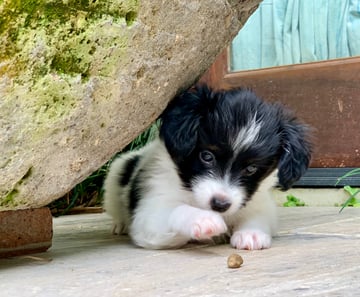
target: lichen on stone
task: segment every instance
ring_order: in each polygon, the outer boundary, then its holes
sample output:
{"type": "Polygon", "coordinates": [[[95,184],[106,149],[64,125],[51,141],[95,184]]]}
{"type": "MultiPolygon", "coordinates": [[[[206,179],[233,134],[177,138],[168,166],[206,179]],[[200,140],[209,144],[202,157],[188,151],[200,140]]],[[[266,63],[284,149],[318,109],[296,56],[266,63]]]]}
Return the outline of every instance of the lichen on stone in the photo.
{"type": "Polygon", "coordinates": [[[16,198],[19,192],[18,187],[19,186],[32,174],[32,166],[30,166],[26,172],[21,178],[19,181],[17,181],[11,189],[2,195],[0,197],[0,207],[10,209],[22,204],[24,205],[26,203],[23,201],[18,201],[16,198]]]}
{"type": "Polygon", "coordinates": [[[102,38],[101,34],[93,34],[106,23],[110,23],[115,26],[121,25],[121,32],[113,35],[114,39],[119,38],[123,41],[125,27],[133,24],[137,16],[138,0],[121,0],[107,1],[103,0],[83,1],[64,1],[27,1],[5,0],[0,6],[0,55],[0,75],[5,74],[18,77],[21,72],[30,68],[32,76],[43,75],[50,71],[59,72],[72,75],[78,73],[86,77],[91,66],[91,58],[102,38]],[[89,39],[89,33],[93,38],[89,39]],[[10,59],[12,63],[7,63],[10,59]]]}
{"type": "Polygon", "coordinates": [[[13,207],[17,206],[14,200],[16,199],[14,199],[18,192],[18,190],[14,189],[4,195],[0,200],[0,206],[3,207],[13,207]]]}
{"type": "MultiPolygon", "coordinates": [[[[24,108],[32,113],[33,117],[42,120],[46,119],[53,120],[68,114],[69,109],[73,108],[82,98],[80,90],[84,87],[78,82],[81,77],[81,83],[85,84],[90,76],[111,76],[117,66],[116,61],[123,56],[125,61],[128,38],[127,28],[134,22],[137,14],[138,0],[119,0],[107,1],[103,0],[81,1],[69,0],[57,1],[27,1],[5,0],[0,5],[0,76],[6,76],[12,80],[12,92],[2,97],[14,101],[21,100],[24,108]],[[19,91],[15,88],[21,89],[24,93],[19,96],[19,91]],[[24,105],[24,100],[29,103],[24,105]]],[[[3,88],[0,92],[7,93],[3,88]]]]}
{"type": "MultiPolygon", "coordinates": [[[[91,97],[92,80],[100,81],[114,76],[116,70],[126,63],[130,32],[136,21],[139,5],[138,0],[61,0],[5,0],[0,2],[0,113],[4,120],[0,122],[4,140],[4,150],[13,151],[12,158],[16,159],[18,151],[25,150],[21,145],[30,139],[30,146],[34,143],[42,140],[59,129],[58,123],[72,116],[74,111],[84,106],[84,102],[91,97]]],[[[8,186],[5,192],[1,189],[0,198],[0,205],[14,202],[21,188],[15,188],[8,186]]]]}

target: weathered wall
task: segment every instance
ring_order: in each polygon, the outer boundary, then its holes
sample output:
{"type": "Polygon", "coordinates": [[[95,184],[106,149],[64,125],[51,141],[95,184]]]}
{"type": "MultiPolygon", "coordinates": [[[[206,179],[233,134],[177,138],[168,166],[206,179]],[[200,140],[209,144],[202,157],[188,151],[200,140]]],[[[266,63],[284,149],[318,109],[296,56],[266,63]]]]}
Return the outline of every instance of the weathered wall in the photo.
{"type": "Polygon", "coordinates": [[[204,1],[198,0],[151,1],[119,0],[77,1],[73,0],[53,1],[27,1],[5,0],[0,5],[0,209],[36,207],[45,205],[61,196],[104,163],[153,121],[177,91],[190,86],[210,65],[220,51],[225,47],[238,31],[260,0],[237,1],[215,0],[204,1]]]}

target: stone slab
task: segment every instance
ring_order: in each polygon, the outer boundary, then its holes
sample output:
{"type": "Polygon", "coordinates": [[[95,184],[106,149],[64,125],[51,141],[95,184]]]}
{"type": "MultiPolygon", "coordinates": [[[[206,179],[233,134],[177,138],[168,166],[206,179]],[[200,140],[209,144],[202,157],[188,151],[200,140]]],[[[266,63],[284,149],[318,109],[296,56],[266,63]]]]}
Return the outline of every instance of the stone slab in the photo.
{"type": "Polygon", "coordinates": [[[0,44],[0,210],[10,210],[42,207],[62,196],[100,167],[158,118],[170,99],[177,93],[191,86],[210,66],[217,56],[230,42],[261,0],[246,0],[240,1],[218,0],[165,1],[161,0],[141,1],[134,0],[54,1],[10,1],[0,1],[1,23],[0,44]]]}
{"type": "Polygon", "coordinates": [[[47,208],[39,208],[37,209],[33,209],[9,211],[0,212],[0,258],[34,253],[39,252],[43,252],[50,248],[52,243],[52,216],[50,210],[47,208]]]}
{"type": "Polygon", "coordinates": [[[228,244],[216,245],[191,245],[179,250],[152,251],[134,247],[127,236],[111,236],[111,220],[104,214],[93,214],[62,217],[54,219],[54,237],[53,246],[48,252],[29,257],[7,259],[0,261],[0,289],[2,297],[19,296],[89,296],[145,296],[207,296],[356,296],[360,291],[360,240],[359,236],[360,224],[360,209],[347,208],[339,215],[337,207],[304,207],[300,208],[279,208],[280,222],[281,228],[270,249],[259,251],[239,251],[245,262],[239,269],[227,269],[227,257],[235,251],[228,244]]]}

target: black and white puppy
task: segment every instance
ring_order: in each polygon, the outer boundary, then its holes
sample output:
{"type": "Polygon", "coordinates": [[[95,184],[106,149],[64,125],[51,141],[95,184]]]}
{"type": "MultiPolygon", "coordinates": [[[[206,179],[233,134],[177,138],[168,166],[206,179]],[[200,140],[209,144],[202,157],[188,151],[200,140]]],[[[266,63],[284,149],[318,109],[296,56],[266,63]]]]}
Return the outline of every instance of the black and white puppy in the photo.
{"type": "Polygon", "coordinates": [[[270,247],[272,235],[277,231],[276,207],[270,196],[270,189],[278,182],[283,189],[287,189],[302,176],[309,164],[311,149],[307,136],[307,128],[296,120],[294,116],[279,105],[262,102],[252,91],[240,89],[215,92],[203,86],[185,92],[173,99],[163,113],[159,136],[156,140],[138,151],[127,153],[116,159],[112,164],[104,184],[105,194],[104,203],[105,211],[113,217],[115,233],[129,233],[134,243],[144,248],[157,249],[180,247],[192,239],[203,240],[226,233],[231,236],[230,242],[233,247],[240,249],[261,249],[270,247]]]}

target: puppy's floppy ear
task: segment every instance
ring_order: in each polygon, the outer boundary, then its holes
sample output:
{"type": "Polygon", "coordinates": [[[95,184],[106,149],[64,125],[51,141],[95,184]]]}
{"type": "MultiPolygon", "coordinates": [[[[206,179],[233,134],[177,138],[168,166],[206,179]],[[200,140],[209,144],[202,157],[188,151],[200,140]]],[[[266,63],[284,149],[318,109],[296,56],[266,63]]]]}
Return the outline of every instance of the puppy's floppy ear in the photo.
{"type": "Polygon", "coordinates": [[[171,156],[177,160],[180,160],[188,156],[192,152],[196,145],[198,137],[198,129],[204,108],[204,90],[210,92],[207,88],[196,88],[184,92],[178,96],[175,97],[169,104],[161,116],[162,122],[160,130],[160,137],[164,142],[171,156]]]}
{"type": "Polygon", "coordinates": [[[311,156],[311,144],[309,140],[310,128],[307,126],[298,122],[295,117],[288,112],[284,111],[281,124],[281,135],[282,145],[281,154],[278,166],[278,173],[279,183],[282,189],[286,190],[302,176],[308,168],[311,156]]]}

